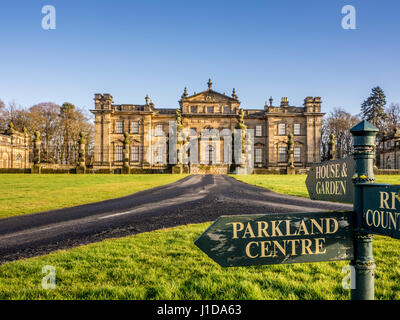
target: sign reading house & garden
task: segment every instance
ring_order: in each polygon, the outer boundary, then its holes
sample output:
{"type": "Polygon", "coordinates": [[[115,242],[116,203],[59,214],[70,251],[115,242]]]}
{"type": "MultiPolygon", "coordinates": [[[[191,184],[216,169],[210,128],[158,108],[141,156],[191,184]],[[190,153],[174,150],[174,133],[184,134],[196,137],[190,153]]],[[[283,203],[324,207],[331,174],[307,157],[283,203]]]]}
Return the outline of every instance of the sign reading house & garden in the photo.
{"type": "Polygon", "coordinates": [[[328,161],[316,164],[311,167],[306,180],[306,185],[309,193],[310,199],[315,200],[333,201],[338,202],[352,203],[354,198],[354,186],[352,180],[355,173],[355,164],[354,159],[350,158],[328,161]]]}

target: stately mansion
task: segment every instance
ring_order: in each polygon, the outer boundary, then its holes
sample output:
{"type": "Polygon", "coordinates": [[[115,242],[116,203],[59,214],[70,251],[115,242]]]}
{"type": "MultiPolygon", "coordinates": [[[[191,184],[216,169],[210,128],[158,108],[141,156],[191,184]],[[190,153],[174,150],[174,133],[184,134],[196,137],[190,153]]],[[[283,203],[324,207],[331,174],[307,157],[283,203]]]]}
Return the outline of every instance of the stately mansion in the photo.
{"type": "MultiPolygon", "coordinates": [[[[109,94],[94,94],[95,109],[90,111],[95,115],[95,151],[94,168],[121,168],[129,152],[129,164],[131,168],[147,169],[168,167],[168,151],[161,147],[154,147],[158,136],[165,136],[168,141],[170,123],[177,120],[177,108],[158,108],[147,95],[144,104],[114,104],[113,97],[109,94]],[[127,141],[129,141],[129,150],[126,149],[127,141]]],[[[289,134],[293,134],[293,144],[294,164],[296,168],[305,168],[316,162],[320,162],[321,121],[324,114],[321,111],[321,97],[305,97],[304,105],[299,107],[290,105],[287,97],[283,97],[278,106],[271,97],[265,104],[263,108],[255,109],[243,109],[242,118],[246,127],[254,130],[254,167],[271,169],[286,168],[288,160],[287,143],[289,134]]],[[[189,96],[186,87],[180,99],[178,108],[182,126],[198,136],[199,141],[202,129],[230,129],[232,133],[238,127],[241,111],[240,107],[241,103],[234,88],[230,96],[214,91],[210,79],[207,84],[208,88],[204,91],[189,96]]],[[[230,172],[230,167],[226,158],[233,158],[223,150],[224,138],[220,137],[220,145],[217,149],[213,143],[204,145],[199,142],[198,152],[200,167],[205,164],[221,168],[222,172],[230,172]]]]}

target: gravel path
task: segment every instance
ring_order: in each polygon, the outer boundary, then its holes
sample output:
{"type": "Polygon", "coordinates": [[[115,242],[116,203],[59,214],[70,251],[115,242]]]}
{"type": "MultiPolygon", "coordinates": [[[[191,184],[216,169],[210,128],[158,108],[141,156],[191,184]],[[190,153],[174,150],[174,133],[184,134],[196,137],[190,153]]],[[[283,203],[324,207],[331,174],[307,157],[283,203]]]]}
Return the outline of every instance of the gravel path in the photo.
{"type": "Polygon", "coordinates": [[[318,201],[278,194],[263,188],[247,184],[227,176],[221,175],[193,175],[171,184],[143,191],[126,197],[74,207],[15,217],[0,220],[0,263],[28,257],[46,254],[53,251],[99,241],[108,238],[120,237],[165,228],[192,223],[198,223],[216,220],[220,215],[255,214],[281,212],[314,212],[330,210],[352,210],[352,205],[318,201]]]}

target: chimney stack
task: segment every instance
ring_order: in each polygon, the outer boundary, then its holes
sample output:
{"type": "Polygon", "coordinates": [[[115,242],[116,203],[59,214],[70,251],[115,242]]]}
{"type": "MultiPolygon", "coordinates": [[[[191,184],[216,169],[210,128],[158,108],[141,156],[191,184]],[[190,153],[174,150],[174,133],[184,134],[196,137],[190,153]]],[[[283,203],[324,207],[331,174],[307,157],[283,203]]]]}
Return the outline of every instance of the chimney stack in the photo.
{"type": "Polygon", "coordinates": [[[289,106],[288,97],[282,97],[281,106],[282,107],[287,107],[289,106]]]}

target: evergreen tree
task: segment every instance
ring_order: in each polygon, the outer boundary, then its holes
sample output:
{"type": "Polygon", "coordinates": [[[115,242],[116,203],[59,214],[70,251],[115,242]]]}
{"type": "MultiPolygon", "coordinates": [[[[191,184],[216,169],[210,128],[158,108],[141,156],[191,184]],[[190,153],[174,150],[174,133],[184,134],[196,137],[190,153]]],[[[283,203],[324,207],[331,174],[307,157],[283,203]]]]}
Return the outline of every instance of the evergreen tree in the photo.
{"type": "Polygon", "coordinates": [[[386,98],[383,90],[378,86],[373,88],[370,97],[363,102],[361,106],[361,110],[362,118],[370,122],[374,125],[379,129],[381,134],[383,134],[384,128],[384,122],[387,117],[385,112],[386,98]]]}

